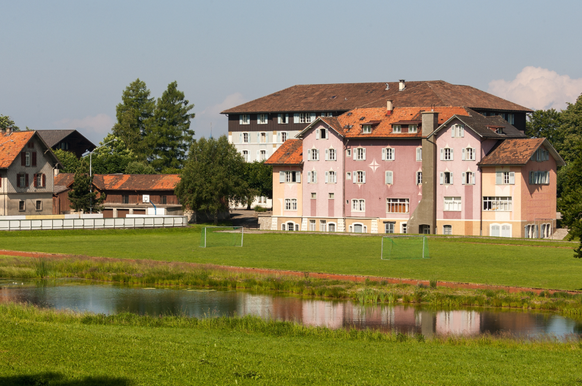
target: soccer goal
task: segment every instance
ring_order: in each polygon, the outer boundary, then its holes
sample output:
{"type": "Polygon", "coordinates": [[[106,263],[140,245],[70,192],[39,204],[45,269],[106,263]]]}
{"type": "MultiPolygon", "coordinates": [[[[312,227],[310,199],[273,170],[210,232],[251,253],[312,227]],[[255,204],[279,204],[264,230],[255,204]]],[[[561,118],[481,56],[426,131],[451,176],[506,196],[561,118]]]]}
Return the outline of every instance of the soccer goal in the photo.
{"type": "Polygon", "coordinates": [[[427,238],[424,236],[414,236],[408,235],[406,236],[386,236],[382,237],[381,252],[381,259],[385,260],[408,259],[420,259],[429,258],[429,252],[427,238]]]}
{"type": "Polygon", "coordinates": [[[203,228],[201,235],[200,247],[204,248],[209,247],[227,246],[230,247],[242,247],[243,243],[244,227],[222,226],[214,226],[212,227],[207,227],[203,228]]]}

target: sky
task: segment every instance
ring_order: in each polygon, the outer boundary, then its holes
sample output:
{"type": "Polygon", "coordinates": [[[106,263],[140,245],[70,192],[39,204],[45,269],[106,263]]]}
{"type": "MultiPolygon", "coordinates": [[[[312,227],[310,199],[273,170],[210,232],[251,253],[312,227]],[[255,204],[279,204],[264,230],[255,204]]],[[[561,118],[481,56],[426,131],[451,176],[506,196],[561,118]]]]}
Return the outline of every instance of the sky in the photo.
{"type": "Polygon", "coordinates": [[[77,129],[96,144],[109,133],[116,120],[116,107],[125,88],[138,78],[145,82],[153,97],[159,98],[170,82],[177,81],[178,87],[195,107],[191,126],[197,138],[227,134],[227,119],[220,111],[297,84],[443,80],[453,84],[470,85],[533,109],[563,109],[582,93],[582,22],[582,2],[578,0],[530,1],[422,1],[418,0],[398,1],[262,1],[131,0],[69,1],[0,0],[1,19],[0,28],[0,114],[10,116],[21,129],[77,129]]]}

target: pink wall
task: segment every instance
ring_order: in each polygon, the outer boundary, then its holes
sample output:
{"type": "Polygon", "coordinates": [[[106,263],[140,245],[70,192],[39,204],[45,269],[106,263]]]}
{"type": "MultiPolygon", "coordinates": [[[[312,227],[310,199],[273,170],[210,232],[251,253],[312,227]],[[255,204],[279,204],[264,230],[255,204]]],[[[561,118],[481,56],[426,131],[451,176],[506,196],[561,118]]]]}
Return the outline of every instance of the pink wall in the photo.
{"type": "Polygon", "coordinates": [[[303,138],[303,188],[304,216],[334,217],[343,217],[342,207],[344,178],[343,167],[343,140],[334,130],[330,130],[324,123],[321,123],[306,133],[303,138]],[[336,174],[336,183],[326,183],[325,177],[326,172],[334,171],[336,174]],[[312,149],[319,149],[319,160],[308,160],[308,151],[312,149]],[[326,150],[334,149],[336,153],[336,160],[326,160],[326,150]],[[317,175],[317,184],[310,183],[308,179],[308,172],[313,172],[314,170],[317,175]],[[317,139],[317,130],[326,129],[327,134],[325,139],[317,139]],[[330,193],[334,193],[334,199],[329,198],[330,193]],[[312,193],[316,193],[316,198],[312,199],[312,193]]]}
{"type": "MultiPolygon", "coordinates": [[[[437,194],[437,220],[453,219],[458,220],[462,219],[473,220],[477,220],[480,218],[481,206],[481,183],[480,172],[477,165],[486,150],[488,151],[492,144],[485,144],[486,149],[482,148],[482,144],[479,136],[465,126],[464,134],[461,138],[458,135],[452,136],[452,126],[460,122],[455,119],[449,124],[447,128],[442,130],[437,134],[436,139],[437,151],[436,149],[437,166],[436,170],[437,194]],[[461,197],[462,211],[444,211],[444,197],[461,197]],[[453,161],[443,161],[440,159],[441,149],[447,147],[451,148],[453,152],[453,161]],[[440,184],[440,175],[444,172],[453,172],[453,185],[440,184]],[[469,147],[476,150],[475,160],[462,160],[462,150],[469,147]],[[475,178],[475,184],[463,184],[463,173],[474,172],[475,178]]],[[[441,233],[442,229],[437,232],[441,233]]]]}
{"type": "Polygon", "coordinates": [[[352,157],[346,157],[346,172],[352,173],[352,180],[346,180],[345,197],[344,203],[346,216],[357,217],[402,218],[407,220],[420,201],[421,195],[421,185],[416,185],[416,172],[422,170],[422,161],[416,161],[416,149],[421,146],[421,139],[350,139],[346,148],[352,150],[352,157]],[[387,198],[394,198],[409,199],[409,213],[387,213],[387,207],[386,202],[387,198]],[[365,212],[352,212],[352,199],[365,199],[365,212]],[[382,149],[387,147],[394,148],[395,154],[394,161],[382,160],[382,149]],[[353,183],[353,173],[360,170],[366,172],[366,180],[364,184],[353,183]],[[357,147],[366,147],[366,160],[354,160],[354,152],[357,147]],[[393,184],[388,186],[385,182],[385,171],[393,171],[393,184]]]}
{"type": "Polygon", "coordinates": [[[522,188],[521,192],[522,214],[522,220],[529,221],[533,221],[537,219],[556,219],[556,188],[557,176],[556,172],[557,166],[554,158],[550,155],[548,161],[539,162],[531,160],[522,168],[522,188]],[[550,181],[549,185],[529,185],[529,171],[550,171],[550,181]]]}

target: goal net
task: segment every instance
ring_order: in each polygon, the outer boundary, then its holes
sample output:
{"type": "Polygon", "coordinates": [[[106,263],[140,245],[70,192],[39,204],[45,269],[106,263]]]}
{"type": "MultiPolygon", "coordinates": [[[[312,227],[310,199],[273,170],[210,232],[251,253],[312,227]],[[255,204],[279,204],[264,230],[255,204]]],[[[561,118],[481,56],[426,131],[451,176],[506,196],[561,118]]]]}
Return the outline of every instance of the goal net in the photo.
{"type": "Polygon", "coordinates": [[[201,234],[200,247],[206,248],[207,247],[218,247],[222,246],[231,247],[243,247],[243,233],[244,235],[243,227],[223,226],[214,226],[212,227],[207,227],[203,228],[201,234]]]}
{"type": "Polygon", "coordinates": [[[429,258],[429,252],[427,238],[424,236],[382,236],[381,255],[381,259],[385,260],[408,259],[418,259],[429,258]]]}

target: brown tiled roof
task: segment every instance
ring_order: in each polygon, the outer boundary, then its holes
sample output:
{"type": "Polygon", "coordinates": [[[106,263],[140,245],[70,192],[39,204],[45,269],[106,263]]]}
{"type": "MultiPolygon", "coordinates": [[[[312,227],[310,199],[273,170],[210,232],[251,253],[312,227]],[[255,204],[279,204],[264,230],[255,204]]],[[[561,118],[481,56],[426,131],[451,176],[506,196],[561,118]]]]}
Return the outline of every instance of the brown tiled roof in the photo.
{"type": "Polygon", "coordinates": [[[389,87],[386,91],[386,82],[380,83],[356,83],[297,85],[251,101],[223,111],[222,114],[272,112],[315,112],[346,111],[360,107],[386,107],[386,100],[392,100],[394,107],[445,106],[463,106],[479,109],[487,109],[500,111],[516,111],[531,112],[530,109],[469,86],[455,85],[440,81],[420,81],[406,82],[405,90],[399,91],[397,82],[388,82],[389,87]]]}
{"type": "Polygon", "coordinates": [[[49,147],[53,147],[60,142],[69,136],[73,134],[79,137],[88,143],[88,150],[93,150],[96,146],[78,131],[73,129],[67,130],[50,130],[37,130],[38,135],[44,140],[49,147]]]}
{"type": "Polygon", "coordinates": [[[56,194],[57,186],[64,188],[59,188],[60,191],[62,191],[69,187],[73,182],[74,180],[74,173],[60,173],[54,178],[55,192],[56,194]]]}
{"type": "Polygon", "coordinates": [[[565,164],[563,160],[549,142],[544,138],[524,138],[522,139],[508,139],[504,141],[481,160],[479,164],[481,166],[512,165],[525,165],[530,159],[536,150],[543,145],[556,160],[559,167],[565,164]]]}
{"type": "Polygon", "coordinates": [[[288,139],[274,152],[264,164],[277,165],[300,165],[302,162],[302,139],[288,139]]]}
{"type": "Polygon", "coordinates": [[[457,119],[463,123],[469,128],[483,138],[505,139],[512,138],[526,138],[525,134],[510,124],[500,116],[485,116],[477,112],[467,108],[466,110],[467,114],[456,114],[448,118],[448,120],[442,124],[441,124],[439,116],[439,127],[429,137],[436,134],[447,127],[448,127],[448,123],[454,119],[457,119]],[[503,134],[499,134],[494,130],[498,128],[502,128],[503,134]]]}
{"type": "Polygon", "coordinates": [[[180,175],[176,174],[120,174],[112,174],[102,175],[96,174],[94,177],[93,182],[96,187],[101,190],[137,190],[141,191],[148,190],[173,190],[180,180],[180,175]]]}
{"type": "Polygon", "coordinates": [[[27,131],[19,132],[17,131],[10,134],[0,133],[0,169],[7,169],[14,161],[24,147],[34,135],[35,131],[27,131]]]}

